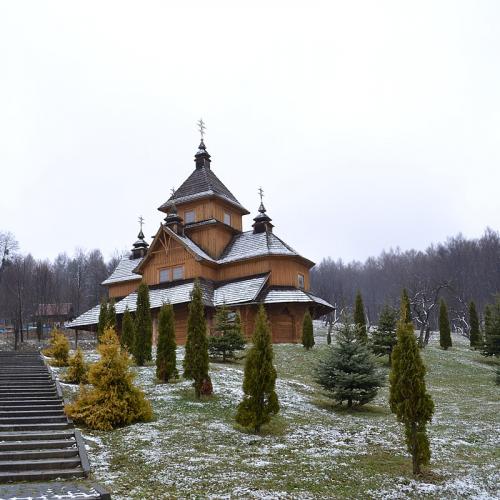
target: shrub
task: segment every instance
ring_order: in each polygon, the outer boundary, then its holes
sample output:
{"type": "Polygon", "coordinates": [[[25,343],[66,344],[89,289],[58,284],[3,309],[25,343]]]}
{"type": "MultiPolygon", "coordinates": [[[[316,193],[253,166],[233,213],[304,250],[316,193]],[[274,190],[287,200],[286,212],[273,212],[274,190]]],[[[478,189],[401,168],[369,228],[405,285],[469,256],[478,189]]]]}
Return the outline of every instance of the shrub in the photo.
{"type": "Polygon", "coordinates": [[[51,345],[49,349],[51,354],[52,360],[50,363],[53,366],[59,367],[63,367],[68,366],[69,354],[69,342],[66,336],[62,332],[57,330],[53,334],[51,338],[51,345]]]}
{"type": "Polygon", "coordinates": [[[246,342],[242,334],[241,327],[241,321],[239,313],[234,314],[234,317],[231,317],[231,311],[224,305],[217,310],[215,321],[215,333],[208,338],[208,350],[211,357],[221,357],[223,362],[235,358],[235,351],[244,350],[246,342]]]}
{"type": "Polygon", "coordinates": [[[146,400],[143,392],[133,384],[134,374],[129,370],[130,360],[126,351],[121,350],[118,338],[114,330],[107,327],[97,348],[102,359],[91,365],[87,379],[94,387],[88,391],[83,385],[77,399],[72,403],[65,405],[65,413],[76,422],[98,430],[111,430],[115,428],[137,422],[150,421],[153,417],[150,403],[146,400]]]}
{"type": "Polygon", "coordinates": [[[314,346],[315,342],[314,338],[312,318],[308,310],[306,312],[303,319],[302,332],[302,343],[306,350],[310,349],[314,346]]]}
{"type": "Polygon", "coordinates": [[[353,406],[366,404],[374,398],[383,382],[383,376],[377,372],[373,356],[358,330],[358,326],[352,326],[347,319],[337,334],[337,345],[330,349],[325,359],[320,362],[316,370],[316,381],[330,392],[332,397],[341,405],[345,400],[349,408],[353,406]]]}
{"type": "Polygon", "coordinates": [[[397,313],[394,309],[387,305],[385,305],[380,314],[377,329],[372,333],[371,344],[374,354],[380,356],[389,355],[389,364],[391,364],[392,352],[397,341],[396,330],[396,319],[397,313]]]}
{"type": "Polygon", "coordinates": [[[142,366],[148,361],[152,360],[152,323],[149,296],[149,289],[147,284],[143,282],[140,285],[137,292],[137,307],[135,317],[135,333],[133,353],[137,365],[142,366]]]}
{"type": "Polygon", "coordinates": [[[122,324],[122,329],[120,339],[121,346],[131,352],[133,348],[134,344],[135,334],[135,328],[134,321],[130,312],[127,307],[123,315],[122,324]]]}
{"type": "Polygon", "coordinates": [[[260,432],[261,426],[269,422],[272,414],[277,414],[280,408],[275,388],[275,383],[277,375],[273,362],[273,350],[269,325],[264,307],[261,305],[257,316],[254,333],[252,338],[253,344],[247,355],[245,364],[243,386],[244,397],[237,409],[236,420],[241,426],[252,428],[256,433],[260,432]]]}
{"type": "Polygon", "coordinates": [[[357,327],[356,331],[360,340],[366,343],[368,339],[367,334],[366,319],[363,301],[359,290],[356,295],[355,302],[354,316],[353,318],[354,322],[357,327]]]}
{"type": "Polygon", "coordinates": [[[156,363],[156,376],[160,382],[167,382],[172,379],[178,377],[178,372],[176,368],[176,348],[175,333],[174,312],[171,304],[164,304],[160,311],[158,321],[158,339],[156,363]]]}
{"type": "Polygon", "coordinates": [[[65,382],[73,384],[83,384],[87,383],[88,379],[88,366],[84,359],[83,353],[79,347],[73,356],[70,357],[69,362],[69,367],[65,375],[64,380],[65,382]]]}

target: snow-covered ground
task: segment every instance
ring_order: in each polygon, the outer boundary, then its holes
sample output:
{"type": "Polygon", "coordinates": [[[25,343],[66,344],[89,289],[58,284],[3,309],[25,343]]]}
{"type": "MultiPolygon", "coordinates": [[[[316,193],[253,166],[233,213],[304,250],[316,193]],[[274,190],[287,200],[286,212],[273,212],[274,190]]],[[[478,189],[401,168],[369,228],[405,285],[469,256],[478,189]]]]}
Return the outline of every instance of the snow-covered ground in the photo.
{"type": "MultiPolygon", "coordinates": [[[[431,474],[425,479],[417,481],[412,478],[410,460],[405,450],[402,430],[389,411],[387,401],[388,388],[384,387],[373,404],[362,411],[350,412],[335,410],[329,400],[313,382],[312,368],[328,347],[323,344],[324,332],[317,327],[318,346],[308,353],[299,345],[275,345],[276,364],[279,376],[277,388],[282,411],[260,437],[243,431],[234,424],[235,409],[242,396],[242,364],[211,364],[211,373],[216,396],[208,400],[196,401],[189,381],[181,381],[175,384],[154,384],[154,366],[133,369],[137,374],[136,382],[145,390],[155,412],[155,421],[108,432],[82,431],[87,442],[94,478],[110,487],[115,499],[199,498],[478,498],[485,499],[500,498],[499,482],[500,391],[493,381],[493,368],[479,355],[469,350],[464,339],[454,338],[454,347],[448,351],[439,350],[434,341],[424,352],[428,373],[428,386],[436,404],[435,418],[429,428],[432,450],[431,474]]],[[[63,384],[68,396],[78,388],[63,384]]],[[[184,349],[178,348],[179,370],[184,349]]]]}

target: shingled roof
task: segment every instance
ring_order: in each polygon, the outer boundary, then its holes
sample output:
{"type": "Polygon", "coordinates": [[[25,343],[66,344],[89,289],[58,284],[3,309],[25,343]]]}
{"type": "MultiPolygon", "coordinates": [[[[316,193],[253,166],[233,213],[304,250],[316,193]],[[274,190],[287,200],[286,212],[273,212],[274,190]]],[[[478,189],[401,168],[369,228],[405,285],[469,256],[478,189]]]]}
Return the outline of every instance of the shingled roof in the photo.
{"type": "Polygon", "coordinates": [[[115,283],[128,281],[135,280],[140,280],[142,276],[133,272],[134,269],[139,265],[143,258],[133,259],[127,257],[123,257],[119,262],[117,266],[110,276],[100,284],[105,285],[109,285],[115,283]]]}
{"type": "Polygon", "coordinates": [[[166,202],[159,207],[159,211],[167,212],[174,202],[178,204],[202,198],[206,198],[214,196],[221,199],[238,208],[245,214],[249,213],[240,203],[236,198],[208,166],[205,166],[195,169],[192,173],[166,202]]]}

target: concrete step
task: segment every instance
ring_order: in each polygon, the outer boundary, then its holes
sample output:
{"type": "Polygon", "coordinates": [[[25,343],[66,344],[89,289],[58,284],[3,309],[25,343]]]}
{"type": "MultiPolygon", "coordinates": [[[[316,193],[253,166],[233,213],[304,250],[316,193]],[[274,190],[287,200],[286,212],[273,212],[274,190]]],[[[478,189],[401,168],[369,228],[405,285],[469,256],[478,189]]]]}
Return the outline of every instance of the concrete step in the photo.
{"type": "Polygon", "coordinates": [[[22,481],[46,481],[60,479],[83,477],[84,473],[82,467],[75,467],[71,469],[60,469],[62,470],[54,469],[37,470],[23,471],[0,471],[0,483],[22,481]]]}
{"type": "Polygon", "coordinates": [[[0,379],[0,389],[12,387],[16,387],[20,386],[27,387],[37,387],[42,385],[45,386],[49,384],[53,384],[53,382],[49,377],[44,379],[28,379],[24,380],[22,379],[7,381],[0,379]]]}
{"type": "Polygon", "coordinates": [[[26,441],[39,440],[53,440],[74,439],[74,430],[70,429],[66,430],[65,429],[61,430],[36,431],[38,430],[30,431],[6,432],[0,433],[0,442],[26,441]]]}
{"type": "Polygon", "coordinates": [[[0,432],[30,431],[62,430],[66,429],[73,428],[73,425],[68,422],[58,422],[56,423],[38,423],[10,424],[0,424],[0,432]]]}
{"type": "Polygon", "coordinates": [[[74,458],[47,459],[19,460],[0,460],[0,471],[24,471],[64,469],[72,469],[80,466],[80,457],[74,458]]]}
{"type": "Polygon", "coordinates": [[[38,398],[20,399],[11,398],[3,399],[5,400],[0,399],[0,408],[7,407],[38,407],[50,404],[54,404],[61,401],[60,397],[56,395],[46,398],[42,397],[38,398]]]}
{"type": "Polygon", "coordinates": [[[58,405],[54,405],[40,406],[34,410],[29,407],[0,407],[0,418],[3,417],[31,416],[40,415],[57,415],[63,413],[63,408],[62,403],[58,405]]]}
{"type": "Polygon", "coordinates": [[[31,440],[15,441],[0,441],[0,454],[7,451],[26,450],[38,450],[59,449],[70,448],[77,445],[75,439],[53,439],[37,440],[29,439],[31,440]]]}
{"type": "Polygon", "coordinates": [[[79,457],[77,447],[76,449],[76,442],[74,447],[33,450],[20,450],[0,451],[0,463],[7,461],[14,461],[18,460],[23,461],[28,461],[44,459],[58,459],[79,457]]]}
{"type": "Polygon", "coordinates": [[[27,390],[21,391],[15,391],[15,390],[8,392],[0,392],[0,400],[17,399],[22,399],[32,397],[47,397],[53,396],[58,394],[55,388],[52,390],[41,390],[25,391],[27,390]]]}
{"type": "Polygon", "coordinates": [[[58,415],[39,415],[8,417],[0,417],[0,425],[5,424],[30,424],[47,423],[62,422],[67,420],[66,414],[62,413],[60,411],[58,415]]]}

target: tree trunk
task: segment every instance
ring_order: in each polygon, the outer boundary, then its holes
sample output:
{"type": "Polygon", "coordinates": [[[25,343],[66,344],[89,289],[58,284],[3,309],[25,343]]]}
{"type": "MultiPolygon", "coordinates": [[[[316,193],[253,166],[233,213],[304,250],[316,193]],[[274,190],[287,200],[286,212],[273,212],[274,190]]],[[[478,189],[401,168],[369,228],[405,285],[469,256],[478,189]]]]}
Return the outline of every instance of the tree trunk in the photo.
{"type": "Polygon", "coordinates": [[[78,347],[78,336],[79,332],[77,328],[75,331],[75,351],[78,347]]]}
{"type": "Polygon", "coordinates": [[[424,347],[424,336],[426,324],[424,323],[422,323],[420,330],[418,342],[419,349],[424,347]]]}
{"type": "Polygon", "coordinates": [[[426,345],[428,345],[430,338],[430,326],[427,326],[425,334],[424,343],[426,345]]]}

